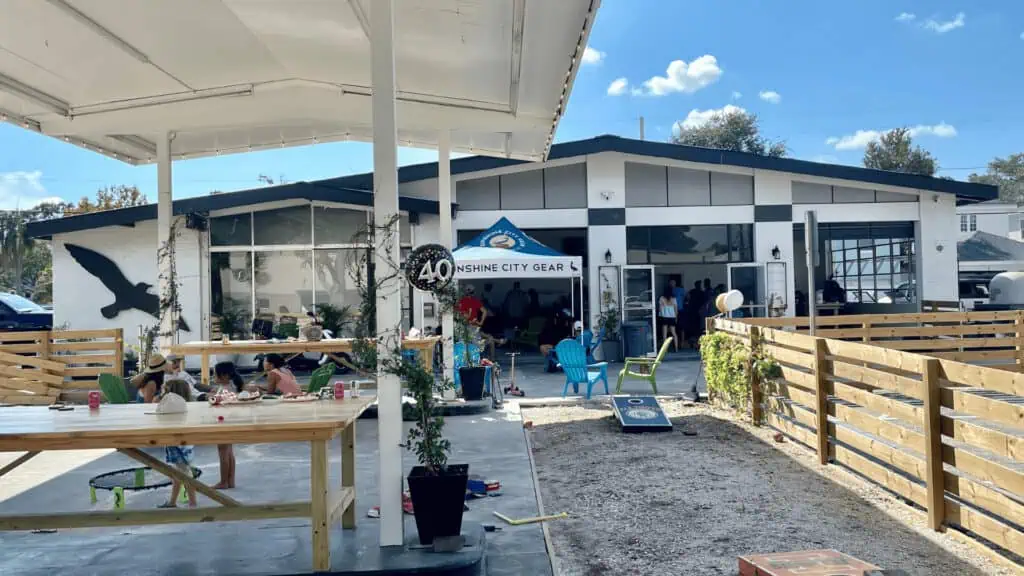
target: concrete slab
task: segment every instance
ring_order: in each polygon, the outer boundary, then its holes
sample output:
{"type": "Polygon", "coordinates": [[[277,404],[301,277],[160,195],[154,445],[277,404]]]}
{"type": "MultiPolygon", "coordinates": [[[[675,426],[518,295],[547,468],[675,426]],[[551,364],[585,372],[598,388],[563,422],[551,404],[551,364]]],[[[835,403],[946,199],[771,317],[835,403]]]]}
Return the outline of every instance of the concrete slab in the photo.
{"type": "MultiPolygon", "coordinates": [[[[113,529],[62,530],[51,535],[0,531],[0,575],[84,575],[126,573],[145,575],[307,574],[311,569],[310,523],[302,518],[269,521],[148,526],[113,529]]],[[[472,541],[481,524],[502,524],[492,514],[496,509],[512,517],[535,516],[538,512],[521,422],[516,411],[500,411],[482,415],[446,417],[446,433],[453,445],[451,463],[470,463],[470,472],[502,481],[502,496],[469,501],[463,529],[472,541]]],[[[0,480],[0,514],[90,510],[87,479],[100,473],[132,465],[132,461],[114,452],[93,460],[68,452],[67,458],[32,461],[0,480]],[[50,478],[29,488],[17,478],[50,478]]],[[[308,445],[291,443],[235,446],[238,487],[230,495],[245,502],[274,502],[309,497],[308,445]]],[[[400,567],[397,560],[381,553],[377,544],[377,520],[365,517],[368,509],[377,504],[377,429],[374,421],[361,421],[357,428],[357,527],[355,531],[332,530],[332,570],[381,566],[400,567]]],[[[540,525],[508,526],[485,536],[486,574],[551,575],[540,525]]],[[[204,479],[216,481],[219,473],[216,451],[212,446],[196,449],[196,464],[204,470],[204,479]]],[[[127,509],[150,509],[166,499],[166,490],[127,495],[127,509]]],[[[330,458],[331,483],[340,483],[340,441],[332,443],[330,458]]],[[[406,517],[407,539],[416,537],[413,516],[406,517]]],[[[407,471],[415,464],[415,456],[407,451],[402,458],[407,471]]],[[[102,497],[96,507],[106,510],[112,502],[102,497]]],[[[200,505],[213,505],[200,496],[200,505]]]]}

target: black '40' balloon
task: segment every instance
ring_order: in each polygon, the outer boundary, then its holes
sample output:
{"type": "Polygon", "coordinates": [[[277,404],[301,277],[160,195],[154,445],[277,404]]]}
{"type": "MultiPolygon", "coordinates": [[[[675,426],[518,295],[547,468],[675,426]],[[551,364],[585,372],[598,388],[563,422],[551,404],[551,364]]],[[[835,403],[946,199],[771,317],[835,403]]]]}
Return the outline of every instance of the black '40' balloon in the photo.
{"type": "Polygon", "coordinates": [[[455,271],[455,265],[451,251],[439,244],[427,244],[415,248],[406,259],[406,276],[410,283],[419,290],[426,291],[434,291],[445,287],[452,281],[455,271]]]}

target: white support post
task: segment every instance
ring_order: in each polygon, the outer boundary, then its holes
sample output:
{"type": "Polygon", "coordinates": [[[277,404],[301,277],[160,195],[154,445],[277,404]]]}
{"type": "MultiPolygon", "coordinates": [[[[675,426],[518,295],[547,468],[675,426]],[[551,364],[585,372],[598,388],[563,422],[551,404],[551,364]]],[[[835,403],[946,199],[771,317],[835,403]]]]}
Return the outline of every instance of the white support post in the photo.
{"type": "MultiPolygon", "coordinates": [[[[376,303],[377,354],[381,364],[398,344],[397,338],[401,329],[401,283],[391,265],[399,263],[398,204],[397,150],[397,130],[395,96],[395,82],[393,0],[376,0],[370,4],[370,21],[374,192],[375,258],[377,274],[376,303]],[[394,227],[390,234],[381,229],[386,223],[394,227]]],[[[380,475],[380,546],[402,546],[404,542],[404,521],[402,507],[403,475],[401,384],[399,376],[378,372],[378,423],[380,475]]]]}
{"type": "MultiPolygon", "coordinates": [[[[451,250],[453,246],[453,231],[451,205],[450,142],[450,130],[441,130],[438,137],[438,191],[440,231],[439,236],[441,245],[451,250]]],[[[453,380],[454,352],[454,321],[451,311],[445,311],[441,316],[443,340],[444,379],[453,380]]],[[[445,394],[454,398],[454,390],[448,390],[445,394]]]]}
{"type": "MultiPolygon", "coordinates": [[[[168,254],[163,253],[162,249],[171,239],[171,225],[173,216],[172,205],[172,174],[171,143],[173,139],[173,133],[166,133],[157,139],[158,213],[157,263],[158,275],[157,293],[159,298],[168,293],[168,284],[171,280],[170,275],[171,262],[168,254]]],[[[173,343],[176,326],[176,319],[173,313],[164,313],[162,305],[158,315],[160,324],[158,347],[165,352],[173,343]]]]}

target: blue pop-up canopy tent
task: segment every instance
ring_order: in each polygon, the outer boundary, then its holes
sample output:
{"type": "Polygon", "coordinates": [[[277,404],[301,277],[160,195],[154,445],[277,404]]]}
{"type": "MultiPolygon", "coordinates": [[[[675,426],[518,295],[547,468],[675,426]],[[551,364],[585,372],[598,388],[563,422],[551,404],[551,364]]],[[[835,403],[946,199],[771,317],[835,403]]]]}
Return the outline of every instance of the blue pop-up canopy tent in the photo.
{"type": "Polygon", "coordinates": [[[579,279],[579,294],[582,302],[582,258],[577,256],[567,256],[537,241],[522,231],[503,216],[492,226],[468,242],[457,248],[453,253],[456,266],[455,280],[489,279],[564,278],[570,279],[570,291],[575,311],[576,279],[579,279]]]}

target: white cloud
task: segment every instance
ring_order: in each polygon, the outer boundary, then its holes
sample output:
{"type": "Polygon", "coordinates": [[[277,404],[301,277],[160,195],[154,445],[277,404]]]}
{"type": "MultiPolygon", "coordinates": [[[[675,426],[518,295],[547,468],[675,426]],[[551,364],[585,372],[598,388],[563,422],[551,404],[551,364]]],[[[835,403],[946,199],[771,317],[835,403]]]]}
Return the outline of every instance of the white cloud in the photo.
{"type": "Polygon", "coordinates": [[[606,54],[588,46],[585,49],[581,60],[583,64],[600,64],[603,60],[606,54]]]}
{"type": "Polygon", "coordinates": [[[944,122],[934,125],[918,125],[910,128],[909,132],[912,137],[925,136],[933,136],[943,138],[951,138],[957,136],[958,133],[955,127],[944,122]]]}
{"type": "Polygon", "coordinates": [[[896,21],[901,22],[907,22],[916,20],[916,15],[913,13],[901,12],[895,19],[896,21]]]}
{"type": "Polygon", "coordinates": [[[837,156],[826,154],[820,154],[810,158],[810,161],[820,163],[832,164],[836,164],[839,162],[839,158],[837,156]]]}
{"type": "Polygon", "coordinates": [[[742,98],[742,93],[738,91],[733,91],[731,96],[733,100],[738,100],[742,98]]]}
{"type": "Polygon", "coordinates": [[[761,99],[772,104],[779,104],[782,98],[779,93],[771,90],[765,91],[764,90],[759,93],[760,100],[761,99]]]}
{"type": "Polygon", "coordinates": [[[641,88],[634,88],[632,92],[636,95],[644,95],[661,96],[673,93],[693,93],[717,81],[723,73],[715,57],[710,55],[704,55],[688,63],[682,60],[674,60],[668,65],[665,76],[655,76],[644,82],[641,88]]]}
{"type": "Polygon", "coordinates": [[[41,182],[42,172],[37,170],[35,171],[19,171],[0,173],[0,210],[27,209],[32,208],[43,202],[54,202],[63,201],[59,198],[49,195],[41,182]]]}
{"type": "Polygon", "coordinates": [[[965,26],[965,13],[961,12],[955,16],[953,20],[945,21],[938,21],[934,19],[929,19],[923,23],[923,27],[938,34],[944,34],[961,27],[965,26]]]}
{"type": "MultiPolygon", "coordinates": [[[[832,146],[838,151],[863,149],[870,143],[878,140],[885,131],[873,130],[858,130],[853,134],[840,137],[831,137],[826,140],[826,144],[832,146]]],[[[909,128],[910,137],[932,136],[942,138],[954,138],[958,133],[954,126],[944,122],[934,125],[918,125],[909,128]]]]}
{"type": "Polygon", "coordinates": [[[616,96],[624,94],[628,87],[628,80],[624,77],[620,77],[611,82],[607,89],[607,95],[616,96]]]}
{"type": "Polygon", "coordinates": [[[715,115],[722,114],[726,115],[734,113],[746,113],[746,109],[730,104],[728,104],[719,109],[710,109],[706,110],[692,109],[683,121],[677,122],[673,125],[673,132],[678,133],[680,129],[685,129],[696,128],[702,126],[711,120],[715,115]]]}

